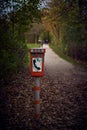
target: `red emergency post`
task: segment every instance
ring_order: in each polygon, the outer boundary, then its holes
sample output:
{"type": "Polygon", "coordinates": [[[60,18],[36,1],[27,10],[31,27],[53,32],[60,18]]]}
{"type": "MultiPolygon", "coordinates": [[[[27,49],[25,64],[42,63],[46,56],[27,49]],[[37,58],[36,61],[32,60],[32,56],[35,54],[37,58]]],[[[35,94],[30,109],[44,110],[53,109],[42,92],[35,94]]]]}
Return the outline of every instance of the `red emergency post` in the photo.
{"type": "Polygon", "coordinates": [[[37,76],[38,77],[43,76],[44,72],[44,61],[45,49],[39,48],[32,48],[34,49],[30,49],[30,68],[31,76],[37,76]]]}

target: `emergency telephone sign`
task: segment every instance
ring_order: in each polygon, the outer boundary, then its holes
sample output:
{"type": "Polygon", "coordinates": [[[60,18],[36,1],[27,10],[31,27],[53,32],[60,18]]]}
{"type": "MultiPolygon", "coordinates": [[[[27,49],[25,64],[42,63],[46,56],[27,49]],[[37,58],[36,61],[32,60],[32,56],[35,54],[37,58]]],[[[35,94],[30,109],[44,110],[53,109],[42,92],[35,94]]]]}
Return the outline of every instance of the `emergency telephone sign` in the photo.
{"type": "Polygon", "coordinates": [[[42,70],[42,58],[32,58],[33,69],[32,67],[33,71],[34,72],[41,72],[42,70]]]}
{"type": "Polygon", "coordinates": [[[33,48],[35,49],[31,49],[30,52],[30,71],[32,76],[43,76],[44,72],[44,59],[45,49],[37,48],[33,48]]]}

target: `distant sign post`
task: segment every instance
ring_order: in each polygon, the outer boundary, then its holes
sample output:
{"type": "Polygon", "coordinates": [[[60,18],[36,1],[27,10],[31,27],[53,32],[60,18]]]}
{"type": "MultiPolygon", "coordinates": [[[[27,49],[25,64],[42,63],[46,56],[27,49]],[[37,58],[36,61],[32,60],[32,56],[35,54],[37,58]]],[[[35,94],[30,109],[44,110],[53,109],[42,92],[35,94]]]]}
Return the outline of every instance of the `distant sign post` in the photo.
{"type": "Polygon", "coordinates": [[[44,75],[44,61],[45,49],[39,48],[33,48],[35,49],[30,49],[30,68],[31,76],[35,77],[35,80],[34,93],[35,98],[34,96],[35,99],[34,101],[35,107],[35,114],[34,114],[36,118],[37,119],[40,115],[40,78],[38,78],[44,75]]]}

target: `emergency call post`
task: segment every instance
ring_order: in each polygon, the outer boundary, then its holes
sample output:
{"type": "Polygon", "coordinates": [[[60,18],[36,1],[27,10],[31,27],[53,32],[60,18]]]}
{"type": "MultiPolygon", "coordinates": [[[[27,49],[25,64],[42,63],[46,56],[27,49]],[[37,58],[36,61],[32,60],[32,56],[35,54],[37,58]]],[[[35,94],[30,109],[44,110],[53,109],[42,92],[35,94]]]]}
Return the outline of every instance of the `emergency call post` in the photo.
{"type": "Polygon", "coordinates": [[[45,49],[39,48],[32,48],[34,49],[30,49],[30,68],[31,76],[37,76],[38,77],[43,76],[44,72],[44,61],[45,49]]]}

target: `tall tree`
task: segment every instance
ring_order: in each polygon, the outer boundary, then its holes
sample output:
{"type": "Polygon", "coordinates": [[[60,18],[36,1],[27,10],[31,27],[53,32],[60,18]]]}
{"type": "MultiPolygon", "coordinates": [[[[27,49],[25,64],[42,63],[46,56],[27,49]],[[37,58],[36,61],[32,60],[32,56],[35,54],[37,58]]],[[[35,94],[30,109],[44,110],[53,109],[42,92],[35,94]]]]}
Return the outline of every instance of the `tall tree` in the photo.
{"type": "Polygon", "coordinates": [[[60,48],[63,52],[64,53],[78,59],[84,59],[84,61],[87,57],[86,53],[87,47],[87,37],[86,39],[87,31],[87,0],[51,0],[48,6],[49,12],[47,16],[45,14],[45,24],[49,21],[51,28],[52,36],[55,38],[56,36],[56,39],[53,40],[57,43],[58,43],[58,47],[60,47],[60,48]],[[82,57],[81,55],[82,53],[82,57]]]}
{"type": "Polygon", "coordinates": [[[38,19],[40,15],[40,11],[38,7],[40,0],[5,0],[0,0],[0,57],[3,57],[0,60],[0,79],[5,79],[14,72],[14,73],[18,71],[19,69],[19,68],[23,67],[26,61],[26,57],[27,53],[26,45],[24,43],[24,33],[28,28],[33,21],[37,18],[38,19]]]}

